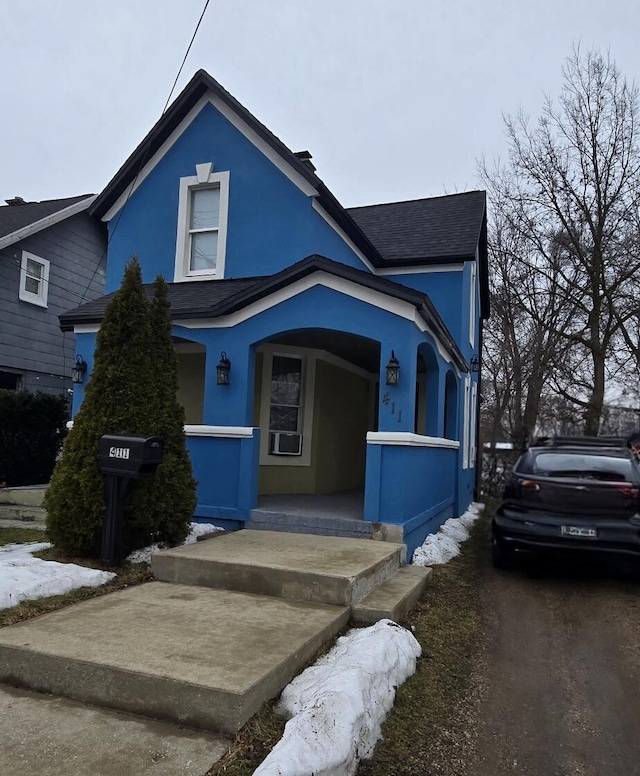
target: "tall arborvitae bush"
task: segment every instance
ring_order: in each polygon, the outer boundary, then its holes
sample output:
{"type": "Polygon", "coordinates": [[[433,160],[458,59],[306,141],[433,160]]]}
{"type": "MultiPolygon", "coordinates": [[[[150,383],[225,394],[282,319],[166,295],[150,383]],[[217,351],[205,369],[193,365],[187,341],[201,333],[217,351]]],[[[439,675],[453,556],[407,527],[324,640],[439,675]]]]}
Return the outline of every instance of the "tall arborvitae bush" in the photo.
{"type": "Polygon", "coordinates": [[[184,408],[177,400],[178,380],[178,362],[171,335],[170,307],[167,284],[162,276],[158,276],[154,284],[154,293],[149,312],[153,379],[155,387],[152,399],[153,405],[153,418],[152,433],[162,438],[164,443],[163,463],[158,469],[152,480],[142,481],[131,501],[131,510],[133,514],[143,511],[149,515],[163,540],[171,544],[181,543],[188,533],[190,521],[196,506],[196,482],[193,477],[191,463],[186,447],[184,428],[185,417],[184,408]]]}
{"type": "MultiPolygon", "coordinates": [[[[157,338],[153,332],[151,307],[146,300],[139,262],[134,258],[127,264],[121,286],[108,305],[97,337],[93,368],[82,405],[74,419],[74,425],[65,443],[63,458],[56,467],[46,496],[47,528],[52,541],[68,555],[99,557],[105,509],[104,479],[98,469],[97,456],[100,437],[106,434],[162,436],[167,424],[161,418],[159,395],[166,395],[168,382],[175,388],[177,380],[177,364],[158,365],[157,338]]],[[[180,512],[181,530],[168,526],[167,512],[174,516],[173,496],[167,500],[166,511],[162,511],[163,485],[171,480],[171,471],[168,465],[161,474],[150,475],[132,483],[129,509],[125,512],[122,553],[127,553],[152,541],[177,541],[185,535],[192,512],[180,512]]],[[[168,302],[163,308],[166,319],[164,326],[171,344],[168,302]]],[[[191,495],[186,497],[187,507],[195,505],[195,485],[191,479],[191,495]]],[[[178,423],[184,422],[178,409],[178,423]]]]}

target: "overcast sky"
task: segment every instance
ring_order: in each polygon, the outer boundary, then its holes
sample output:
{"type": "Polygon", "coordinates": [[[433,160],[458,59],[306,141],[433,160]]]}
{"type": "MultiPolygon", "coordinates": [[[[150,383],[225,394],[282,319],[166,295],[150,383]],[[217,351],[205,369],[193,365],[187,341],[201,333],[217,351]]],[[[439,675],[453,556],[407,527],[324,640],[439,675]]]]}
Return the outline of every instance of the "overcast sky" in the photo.
{"type": "MultiPolygon", "coordinates": [[[[505,153],[502,114],[522,109],[536,116],[545,94],[556,95],[560,89],[562,64],[574,43],[609,50],[628,80],[636,80],[640,71],[640,2],[626,0],[374,0],[212,0],[174,96],[198,68],[204,68],[292,150],[310,149],[321,178],[345,206],[414,198],[479,188],[475,164],[483,154],[490,158],[505,153]]],[[[160,115],[205,0],[0,0],[0,53],[2,60],[0,131],[0,200],[17,195],[33,201],[101,191],[160,115]]]]}

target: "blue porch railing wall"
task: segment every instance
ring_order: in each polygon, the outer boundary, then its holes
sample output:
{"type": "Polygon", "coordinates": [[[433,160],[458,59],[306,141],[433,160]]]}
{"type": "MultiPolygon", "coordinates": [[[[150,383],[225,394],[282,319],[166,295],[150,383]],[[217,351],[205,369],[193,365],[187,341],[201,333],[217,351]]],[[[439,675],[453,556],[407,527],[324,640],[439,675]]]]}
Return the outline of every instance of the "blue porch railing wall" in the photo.
{"type": "Polygon", "coordinates": [[[402,525],[404,541],[408,549],[408,561],[417,546],[421,545],[427,535],[436,531],[445,520],[455,515],[455,487],[458,450],[449,448],[387,444],[368,444],[367,451],[364,516],[367,521],[402,525]]]}
{"type": "Polygon", "coordinates": [[[259,444],[259,430],[254,428],[252,437],[228,438],[216,436],[187,436],[187,446],[192,462],[194,476],[198,482],[197,493],[197,505],[194,515],[196,519],[212,522],[228,530],[240,529],[249,516],[250,510],[257,506],[257,487],[259,444]]]}

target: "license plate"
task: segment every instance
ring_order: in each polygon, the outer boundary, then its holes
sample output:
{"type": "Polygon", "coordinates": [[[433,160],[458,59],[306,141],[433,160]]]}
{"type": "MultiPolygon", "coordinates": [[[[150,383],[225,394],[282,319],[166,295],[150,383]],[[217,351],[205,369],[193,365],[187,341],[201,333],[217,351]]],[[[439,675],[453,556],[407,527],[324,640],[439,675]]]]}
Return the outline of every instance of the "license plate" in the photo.
{"type": "Polygon", "coordinates": [[[597,537],[597,530],[592,528],[587,528],[571,526],[561,526],[561,535],[565,536],[576,537],[581,537],[592,538],[597,537]]]}

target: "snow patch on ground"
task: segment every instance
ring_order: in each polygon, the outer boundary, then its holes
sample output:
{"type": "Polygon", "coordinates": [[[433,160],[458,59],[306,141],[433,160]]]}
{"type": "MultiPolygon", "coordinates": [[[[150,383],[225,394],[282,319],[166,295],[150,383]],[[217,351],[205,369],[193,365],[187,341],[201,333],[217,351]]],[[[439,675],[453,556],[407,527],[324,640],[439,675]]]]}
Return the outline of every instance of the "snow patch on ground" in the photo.
{"type": "Polygon", "coordinates": [[[87,568],[75,564],[47,561],[32,557],[32,553],[51,547],[50,543],[30,543],[32,544],[8,545],[0,548],[0,609],[10,608],[26,600],[30,600],[63,594],[84,586],[96,587],[110,581],[116,574],[87,568]]]}
{"type": "Polygon", "coordinates": [[[429,566],[447,563],[449,561],[460,553],[460,544],[468,539],[472,525],[479,518],[485,504],[473,502],[463,515],[458,518],[451,518],[442,525],[437,533],[428,535],[424,543],[414,551],[412,563],[419,566],[429,566]]]}
{"type": "MultiPolygon", "coordinates": [[[[207,523],[191,523],[189,533],[183,545],[193,544],[197,542],[199,537],[225,530],[218,526],[207,523]]],[[[168,547],[167,545],[153,544],[153,545],[134,551],[127,556],[126,560],[131,563],[145,563],[150,565],[152,554],[168,547]]]]}
{"type": "MultiPolygon", "coordinates": [[[[44,560],[32,557],[33,553],[51,547],[50,543],[32,543],[30,544],[15,544],[0,547],[0,610],[15,606],[23,601],[63,594],[84,586],[96,587],[106,583],[115,577],[115,573],[86,568],[75,564],[44,560]]],[[[224,529],[208,524],[192,523],[185,545],[197,542],[198,536],[214,533],[224,529]]],[[[126,559],[133,563],[142,562],[150,563],[151,554],[161,547],[155,545],[134,552],[126,559]]]]}
{"type": "Polygon", "coordinates": [[[255,772],[253,776],[353,776],[360,759],[370,757],[380,735],[381,725],[393,705],[396,688],[415,672],[417,659],[421,653],[420,645],[411,633],[390,620],[381,620],[371,627],[352,630],[338,640],[330,652],[294,679],[284,690],[276,710],[282,715],[289,718],[282,738],[255,772]]]}

